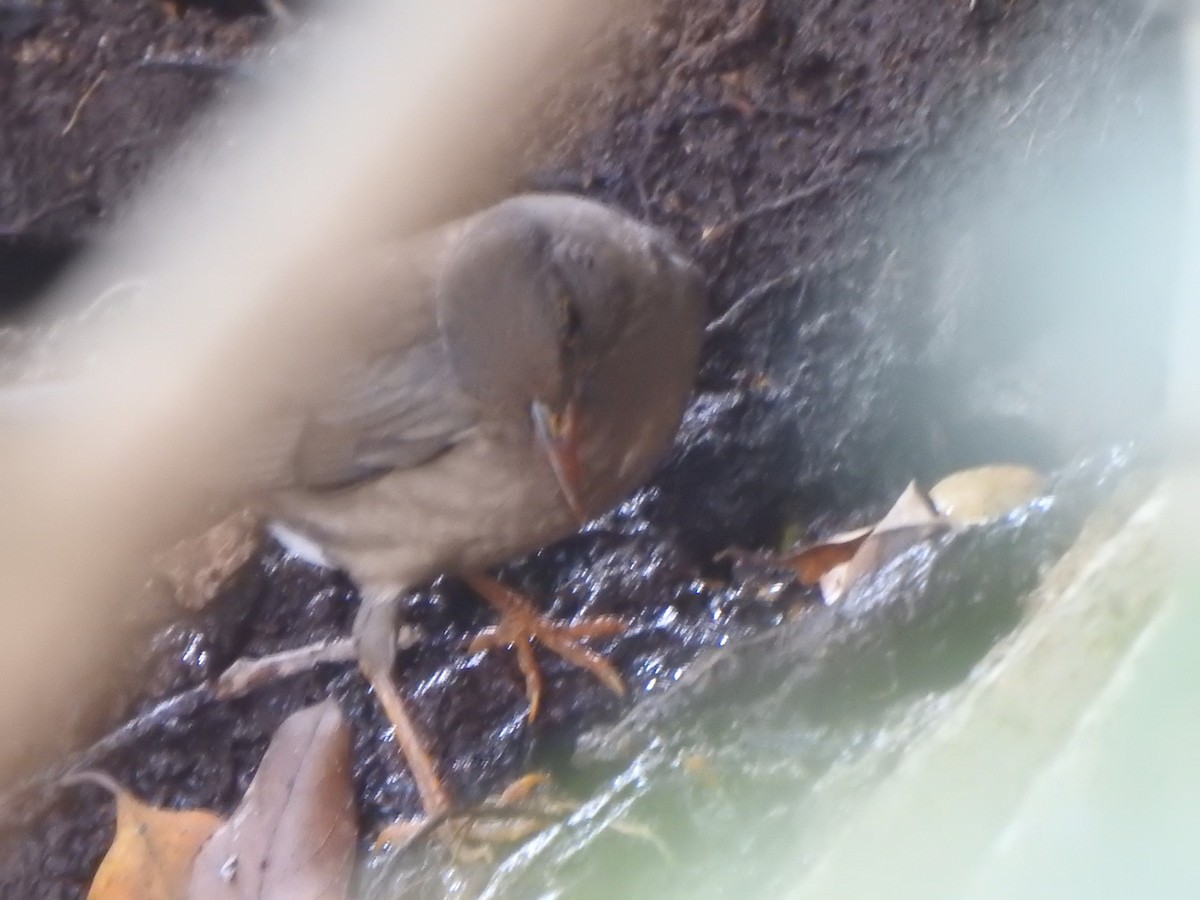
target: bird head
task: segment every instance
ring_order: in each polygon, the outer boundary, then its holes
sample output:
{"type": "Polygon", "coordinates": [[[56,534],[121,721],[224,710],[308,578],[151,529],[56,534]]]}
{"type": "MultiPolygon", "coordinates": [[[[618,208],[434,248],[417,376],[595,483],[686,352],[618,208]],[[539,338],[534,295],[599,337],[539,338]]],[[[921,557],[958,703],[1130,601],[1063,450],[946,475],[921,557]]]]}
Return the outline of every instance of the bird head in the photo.
{"type": "Polygon", "coordinates": [[[696,270],[661,233],[599,203],[562,195],[527,195],[504,202],[469,222],[457,243],[455,258],[439,288],[439,316],[461,384],[500,423],[520,430],[545,459],[571,512],[582,522],[610,506],[647,475],[675,433],[695,377],[704,313],[704,287],[696,270]]]}

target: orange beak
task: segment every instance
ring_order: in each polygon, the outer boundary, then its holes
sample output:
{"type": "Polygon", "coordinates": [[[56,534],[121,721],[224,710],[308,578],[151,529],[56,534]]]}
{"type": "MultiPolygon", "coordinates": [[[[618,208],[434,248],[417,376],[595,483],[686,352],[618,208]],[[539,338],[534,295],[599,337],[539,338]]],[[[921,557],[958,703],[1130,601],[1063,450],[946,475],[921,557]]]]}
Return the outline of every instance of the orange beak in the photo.
{"type": "Polygon", "coordinates": [[[574,401],[568,402],[561,412],[555,412],[540,401],[534,401],[531,408],[535,431],[539,441],[545,451],[566,503],[582,525],[589,519],[580,500],[580,489],[582,485],[582,470],[579,457],[580,435],[579,419],[574,401]]]}

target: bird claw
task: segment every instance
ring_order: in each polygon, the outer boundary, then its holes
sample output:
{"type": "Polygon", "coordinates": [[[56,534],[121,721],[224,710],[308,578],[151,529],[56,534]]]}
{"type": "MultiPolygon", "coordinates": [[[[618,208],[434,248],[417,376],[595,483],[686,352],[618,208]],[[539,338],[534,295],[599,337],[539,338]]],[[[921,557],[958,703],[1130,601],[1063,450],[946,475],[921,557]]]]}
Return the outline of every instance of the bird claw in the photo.
{"type": "Polygon", "coordinates": [[[483,629],[471,641],[468,650],[473,653],[499,647],[515,651],[519,668],[524,678],[529,705],[528,720],[534,722],[540,710],[544,681],[533,653],[533,641],[539,641],[547,648],[569,662],[590,672],[615,694],[624,695],[626,689],[622,678],[613,665],[599,653],[581,643],[582,639],[610,637],[622,634],[627,628],[626,623],[614,616],[598,616],[567,623],[557,622],[539,613],[524,597],[491,578],[472,576],[466,582],[501,614],[501,623],[483,629]]]}
{"type": "Polygon", "coordinates": [[[496,794],[474,807],[463,809],[450,809],[424,818],[399,820],[383,828],[372,846],[373,853],[397,853],[405,851],[421,840],[432,838],[444,843],[459,862],[467,863],[493,860],[497,847],[505,847],[524,840],[577,809],[579,804],[561,797],[554,789],[550,776],[544,772],[533,772],[520,777],[496,794]]]}

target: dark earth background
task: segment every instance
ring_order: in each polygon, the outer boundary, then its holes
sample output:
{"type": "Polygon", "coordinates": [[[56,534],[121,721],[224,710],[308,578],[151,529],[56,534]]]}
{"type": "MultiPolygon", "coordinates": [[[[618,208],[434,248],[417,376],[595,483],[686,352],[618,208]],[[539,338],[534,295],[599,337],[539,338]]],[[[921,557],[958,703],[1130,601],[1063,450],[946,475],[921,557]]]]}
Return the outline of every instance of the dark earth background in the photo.
{"type": "MultiPolygon", "coordinates": [[[[633,689],[626,701],[554,658],[541,656],[549,687],[537,725],[529,726],[520,674],[502,653],[470,658],[461,648],[490,615],[461,585],[447,580],[411,597],[407,615],[425,639],[400,655],[396,674],[437,752],[446,781],[462,803],[476,802],[536,764],[587,785],[565,762],[578,734],[665,688],[701,651],[758,635],[788,619],[802,623],[819,598],[774,569],[715,560],[729,546],[762,549],[872,520],[915,478],[925,485],[963,466],[1004,460],[1055,470],[1131,438],[1153,447],[1162,408],[1175,223],[1163,216],[1181,170],[1176,28],[1168,12],[1114,0],[945,0],[758,0],[657,0],[618,34],[589,77],[549,98],[538,138],[524,144],[520,189],[575,190],[613,203],[678,235],[711,277],[713,316],[698,393],[673,454],[645,490],[579,534],[502,572],[560,614],[617,613],[635,625],[606,649],[633,689]],[[1060,247],[1061,268],[1035,272],[1026,264],[1046,242],[1060,247]],[[1113,310],[1090,302],[1100,294],[1123,298],[1113,310]],[[1083,198],[1072,219],[1047,215],[1083,198]]],[[[19,323],[37,294],[81,248],[93,245],[162,155],[187,139],[187,122],[250,78],[280,26],[256,4],[73,0],[35,5],[0,1],[0,305],[19,323]]],[[[126,665],[138,678],[73,739],[80,749],[125,722],[84,757],[150,802],[232,811],[283,717],[329,694],[337,698],[352,722],[363,834],[417,810],[416,791],[384,736],[384,719],[352,666],[331,666],[223,704],[195,690],[235,660],[346,632],[358,600],[347,578],[290,560],[269,540],[207,610],[162,629],[126,665]]],[[[112,805],[101,790],[36,784],[13,790],[0,811],[0,897],[82,897],[112,834],[112,805]]],[[[1026,554],[1008,577],[1012,591],[1027,587],[1038,562],[1026,554]]],[[[1016,619],[1006,618],[966,651],[968,663],[1016,619]]]]}

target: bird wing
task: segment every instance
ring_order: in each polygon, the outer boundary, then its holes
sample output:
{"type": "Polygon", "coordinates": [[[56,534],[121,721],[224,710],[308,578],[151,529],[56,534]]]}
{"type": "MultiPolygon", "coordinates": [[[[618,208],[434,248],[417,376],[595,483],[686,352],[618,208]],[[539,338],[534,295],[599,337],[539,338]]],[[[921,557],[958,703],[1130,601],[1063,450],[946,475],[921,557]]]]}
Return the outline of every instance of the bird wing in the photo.
{"type": "Polygon", "coordinates": [[[314,490],[343,487],[375,478],[388,471],[416,467],[438,456],[464,436],[476,422],[475,406],[461,390],[442,342],[438,339],[375,357],[347,373],[331,399],[307,414],[299,430],[294,458],[294,484],[314,490]]]}

